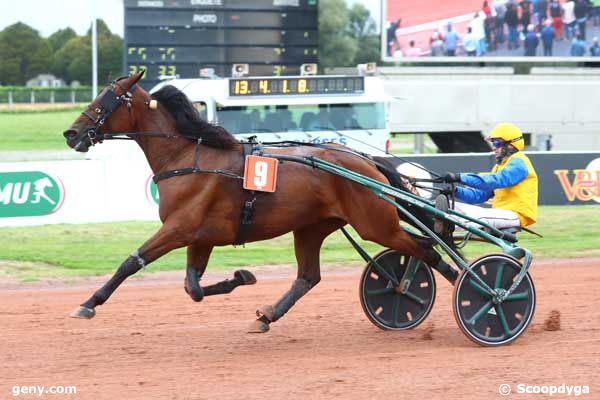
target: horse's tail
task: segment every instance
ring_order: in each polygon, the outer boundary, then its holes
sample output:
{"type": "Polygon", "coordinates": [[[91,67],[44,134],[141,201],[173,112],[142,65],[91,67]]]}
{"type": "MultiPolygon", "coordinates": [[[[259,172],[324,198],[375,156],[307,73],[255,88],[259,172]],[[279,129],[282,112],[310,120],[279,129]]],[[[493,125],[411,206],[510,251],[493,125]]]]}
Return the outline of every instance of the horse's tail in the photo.
{"type": "MultiPolygon", "coordinates": [[[[385,157],[376,157],[372,157],[378,169],[388,180],[392,186],[406,192],[412,192],[406,185],[401,176],[397,173],[393,164],[385,157]]],[[[402,203],[402,207],[404,208],[428,228],[433,231],[434,229],[434,217],[419,207],[408,204],[402,203]]],[[[450,234],[448,238],[441,237],[447,245],[458,254],[460,254],[450,234]]],[[[398,214],[401,219],[418,229],[420,229],[415,223],[403,217],[402,213],[398,209],[398,214]]]]}
{"type": "MultiPolygon", "coordinates": [[[[411,192],[409,188],[406,186],[401,177],[396,171],[392,163],[384,157],[373,157],[373,159],[376,164],[377,168],[388,180],[392,186],[406,192],[411,192]]],[[[409,204],[402,203],[403,207],[429,228],[433,230],[434,221],[432,216],[420,208],[409,204]]],[[[407,220],[408,223],[418,228],[414,222],[407,220]]],[[[398,214],[401,218],[403,217],[402,213],[398,209],[398,214]]]]}

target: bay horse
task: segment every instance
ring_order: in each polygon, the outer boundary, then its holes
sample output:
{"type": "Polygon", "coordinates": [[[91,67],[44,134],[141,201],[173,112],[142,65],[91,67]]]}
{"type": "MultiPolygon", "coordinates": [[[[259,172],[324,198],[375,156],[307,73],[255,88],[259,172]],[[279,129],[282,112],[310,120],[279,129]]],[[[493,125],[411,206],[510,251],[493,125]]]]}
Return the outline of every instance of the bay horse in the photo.
{"type": "MultiPolygon", "coordinates": [[[[244,203],[249,198],[239,179],[244,169],[244,146],[223,128],[202,120],[185,95],[173,86],[167,86],[151,95],[136,83],[144,76],[142,72],[115,80],[98,95],[63,134],[69,147],[85,153],[90,147],[107,139],[123,137],[135,140],[145,155],[155,177],[164,177],[157,184],[160,198],[159,213],[162,224],[158,231],[127,258],[108,281],[72,313],[72,317],[91,319],[97,306],[103,304],[126,278],[174,249],[187,247],[187,264],[184,289],[194,301],[201,301],[204,296],[231,292],[236,286],[255,283],[255,279],[248,271],[236,271],[234,278],[202,288],[199,282],[204,273],[213,247],[236,244],[244,203]]],[[[262,194],[254,198],[252,223],[245,237],[245,242],[271,239],[292,231],[298,268],[297,277],[288,291],[272,305],[261,307],[257,312],[258,317],[249,328],[249,332],[267,332],[270,324],[278,320],[304,295],[320,281],[320,249],[326,237],[347,224],[351,225],[362,238],[417,258],[434,267],[442,265],[441,257],[431,246],[413,237],[401,228],[397,211],[393,205],[381,200],[369,189],[334,175],[294,162],[279,163],[277,188],[275,192],[262,194]]],[[[371,160],[350,151],[335,151],[339,147],[327,148],[303,146],[269,148],[270,153],[303,156],[314,156],[339,165],[384,183],[390,182],[371,160]]]]}

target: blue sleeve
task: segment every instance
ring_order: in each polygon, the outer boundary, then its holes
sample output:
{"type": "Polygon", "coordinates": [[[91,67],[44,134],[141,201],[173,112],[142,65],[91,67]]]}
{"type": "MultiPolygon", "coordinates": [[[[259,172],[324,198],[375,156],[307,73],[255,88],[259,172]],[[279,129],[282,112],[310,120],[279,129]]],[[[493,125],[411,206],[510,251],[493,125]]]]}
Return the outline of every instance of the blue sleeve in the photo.
{"type": "Polygon", "coordinates": [[[514,157],[503,169],[496,173],[481,176],[481,175],[470,173],[464,173],[460,174],[461,182],[470,188],[457,188],[456,194],[459,199],[470,204],[476,204],[484,202],[493,196],[493,190],[500,188],[504,188],[514,186],[526,178],[528,174],[528,170],[523,160],[514,157]]]}
{"type": "Polygon", "coordinates": [[[473,188],[457,187],[455,192],[457,199],[466,203],[473,204],[479,204],[484,202],[493,196],[493,191],[487,191],[473,188]]]}

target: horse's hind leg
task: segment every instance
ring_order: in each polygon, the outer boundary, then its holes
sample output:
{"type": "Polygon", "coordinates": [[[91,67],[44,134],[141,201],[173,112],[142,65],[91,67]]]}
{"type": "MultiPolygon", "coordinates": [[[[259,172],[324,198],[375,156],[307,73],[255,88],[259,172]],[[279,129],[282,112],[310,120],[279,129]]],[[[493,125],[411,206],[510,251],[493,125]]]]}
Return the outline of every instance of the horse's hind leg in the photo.
{"type": "Polygon", "coordinates": [[[295,303],[320,281],[320,262],[319,258],[321,245],[327,236],[345,224],[342,220],[333,219],[294,231],[294,242],[296,258],[298,263],[298,270],[297,279],[293,282],[292,286],[275,304],[262,307],[257,312],[258,318],[248,329],[248,333],[263,333],[269,331],[269,324],[276,321],[289,311],[295,303]]]}
{"type": "Polygon", "coordinates": [[[106,302],[112,294],[126,278],[134,274],[153,261],[172,250],[181,247],[185,246],[185,239],[181,236],[174,233],[178,231],[164,224],[140,249],[136,251],[125,260],[110,279],[76,310],[70,316],[76,318],[83,318],[90,319],[95,316],[95,307],[106,302]]]}
{"type": "Polygon", "coordinates": [[[383,208],[374,208],[368,218],[361,217],[357,215],[350,215],[349,222],[364,240],[371,241],[404,254],[415,257],[441,273],[447,279],[452,282],[456,279],[457,271],[444,262],[439,254],[433,248],[431,244],[425,241],[417,241],[402,229],[399,224],[398,217],[394,209],[389,207],[383,208]],[[375,224],[371,221],[379,221],[375,224]]]}
{"type": "Polygon", "coordinates": [[[237,286],[244,285],[250,285],[256,283],[256,279],[252,273],[246,270],[238,270],[234,272],[234,278],[230,280],[228,279],[206,287],[200,287],[199,281],[205,272],[213,246],[189,245],[187,251],[187,264],[186,277],[184,285],[185,290],[192,299],[197,302],[202,300],[204,296],[208,296],[229,293],[234,290],[237,286]]]}

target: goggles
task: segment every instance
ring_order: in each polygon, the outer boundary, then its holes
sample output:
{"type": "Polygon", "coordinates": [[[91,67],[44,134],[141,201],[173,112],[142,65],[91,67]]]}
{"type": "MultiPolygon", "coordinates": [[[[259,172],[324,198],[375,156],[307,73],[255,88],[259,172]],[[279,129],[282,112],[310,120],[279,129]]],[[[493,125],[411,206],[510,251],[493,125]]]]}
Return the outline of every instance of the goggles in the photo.
{"type": "Polygon", "coordinates": [[[506,142],[504,140],[500,139],[490,139],[491,143],[494,148],[499,148],[505,145],[506,142]]]}

